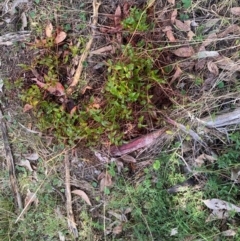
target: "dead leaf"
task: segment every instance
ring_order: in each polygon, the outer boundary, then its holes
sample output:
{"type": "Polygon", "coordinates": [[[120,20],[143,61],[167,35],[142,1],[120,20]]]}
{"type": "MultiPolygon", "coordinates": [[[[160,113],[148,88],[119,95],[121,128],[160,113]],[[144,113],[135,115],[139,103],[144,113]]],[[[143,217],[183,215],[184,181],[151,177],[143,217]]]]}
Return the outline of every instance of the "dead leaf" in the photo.
{"type": "MultiPolygon", "coordinates": [[[[177,16],[177,9],[174,9],[174,10],[171,14],[170,20],[171,18],[171,23],[174,24],[177,16]]],[[[175,0],[173,0],[174,2],[175,5],[175,0]]]]}
{"type": "Polygon", "coordinates": [[[57,36],[55,38],[55,44],[59,44],[60,43],[66,39],[67,35],[64,31],[59,31],[61,32],[57,33],[57,36]]]}
{"type": "Polygon", "coordinates": [[[23,110],[24,113],[32,109],[33,107],[33,106],[29,104],[25,104],[23,110]]]}
{"type": "Polygon", "coordinates": [[[207,62],[207,60],[205,59],[198,59],[195,64],[195,70],[198,71],[203,70],[201,69],[205,68],[205,66],[207,62]]]}
{"type": "Polygon", "coordinates": [[[194,162],[195,164],[195,166],[199,167],[203,166],[205,162],[204,161],[206,160],[210,162],[212,164],[218,159],[214,157],[206,154],[202,154],[196,158],[194,162]]]}
{"type": "Polygon", "coordinates": [[[35,161],[38,160],[39,156],[38,153],[31,153],[29,154],[24,154],[23,156],[27,159],[31,161],[35,161]]]}
{"type": "Polygon", "coordinates": [[[168,38],[170,42],[176,42],[176,40],[174,36],[172,31],[172,27],[171,26],[167,26],[163,29],[161,30],[164,32],[166,32],[167,38],[168,38]]]}
{"type": "Polygon", "coordinates": [[[27,26],[28,22],[27,24],[27,18],[25,13],[24,11],[21,15],[22,26],[21,27],[21,31],[25,31],[24,30],[27,26]]]}
{"type": "Polygon", "coordinates": [[[84,191],[77,189],[79,190],[73,190],[72,193],[80,196],[88,205],[92,206],[92,205],[88,196],[87,195],[84,191]]]}
{"type": "Polygon", "coordinates": [[[133,157],[129,155],[124,155],[120,157],[122,160],[128,163],[136,163],[136,159],[133,157]]]}
{"type": "Polygon", "coordinates": [[[222,32],[218,34],[217,35],[218,38],[222,38],[227,36],[227,35],[231,33],[235,34],[239,34],[240,32],[240,27],[238,25],[232,24],[234,25],[230,25],[227,29],[222,32]]]}
{"type": "Polygon", "coordinates": [[[234,61],[227,57],[222,56],[220,57],[219,57],[215,63],[220,69],[226,70],[233,73],[237,71],[240,71],[240,63],[238,62],[234,62],[234,61]]]}
{"type": "Polygon", "coordinates": [[[51,94],[52,94],[56,96],[64,96],[65,94],[65,90],[63,86],[60,82],[56,82],[53,86],[49,86],[49,84],[46,84],[40,81],[36,78],[32,78],[32,80],[34,80],[39,87],[46,90],[51,94]]]}
{"type": "Polygon", "coordinates": [[[239,183],[240,169],[240,168],[233,168],[231,171],[231,180],[235,182],[235,183],[239,183]]]}
{"type": "Polygon", "coordinates": [[[196,58],[200,59],[204,58],[215,57],[219,57],[219,53],[216,51],[202,51],[200,52],[199,52],[196,54],[196,58]]]}
{"type": "Polygon", "coordinates": [[[224,219],[225,219],[229,217],[229,213],[225,210],[213,210],[211,214],[210,214],[206,220],[206,222],[210,222],[215,220],[224,219]]]}
{"type": "Polygon", "coordinates": [[[231,203],[218,199],[206,199],[208,200],[203,200],[204,204],[210,209],[215,210],[219,210],[223,209],[229,211],[231,211],[240,212],[240,207],[237,206],[231,203]]]}
{"type": "Polygon", "coordinates": [[[188,22],[186,23],[176,19],[175,22],[175,23],[176,26],[179,30],[184,31],[186,32],[191,30],[190,24],[188,22]]]}
{"type": "Polygon", "coordinates": [[[171,229],[171,231],[170,236],[174,236],[178,234],[178,228],[175,228],[171,229]]]}
{"type": "Polygon", "coordinates": [[[121,224],[117,225],[117,226],[113,228],[112,233],[116,235],[121,234],[123,230],[123,228],[122,224],[121,224]]]}
{"type": "Polygon", "coordinates": [[[224,231],[220,234],[223,236],[228,237],[232,237],[236,235],[236,231],[235,231],[231,229],[224,231]]]}
{"type": "Polygon", "coordinates": [[[119,161],[114,162],[116,163],[118,173],[121,173],[121,171],[123,168],[124,167],[123,162],[119,161]]]}
{"type": "Polygon", "coordinates": [[[209,45],[213,42],[217,40],[218,36],[217,37],[216,33],[212,33],[208,35],[208,36],[203,42],[199,49],[199,53],[201,51],[205,51],[205,47],[209,45]]]}
{"type": "Polygon", "coordinates": [[[29,189],[27,191],[26,199],[25,197],[24,204],[24,209],[27,210],[28,210],[30,205],[31,205],[33,202],[35,206],[38,206],[38,202],[39,204],[38,198],[37,198],[35,193],[31,193],[29,189]]]}
{"type": "Polygon", "coordinates": [[[115,11],[114,17],[114,21],[116,27],[117,26],[121,25],[121,19],[122,13],[120,5],[119,4],[115,11]]]}
{"type": "Polygon", "coordinates": [[[233,15],[240,16],[240,7],[234,7],[230,9],[230,10],[233,15]]]}
{"type": "Polygon", "coordinates": [[[195,51],[194,51],[193,47],[189,46],[191,47],[182,47],[172,51],[172,53],[179,57],[192,57],[190,56],[194,55],[195,51]]]}
{"type": "Polygon", "coordinates": [[[211,61],[210,60],[207,64],[208,70],[216,76],[218,76],[219,72],[219,70],[216,64],[211,61]]]}
{"type": "Polygon", "coordinates": [[[76,112],[78,108],[76,107],[78,106],[75,106],[71,109],[70,114],[71,118],[76,112]]]}
{"type": "Polygon", "coordinates": [[[52,37],[53,27],[52,23],[51,22],[47,22],[49,23],[46,25],[45,31],[46,37],[50,37],[48,38],[52,37]]]}
{"type": "Polygon", "coordinates": [[[168,2],[169,3],[173,5],[175,5],[175,0],[167,0],[168,2]]]}
{"type": "Polygon", "coordinates": [[[190,41],[191,41],[195,35],[194,32],[190,31],[187,33],[188,39],[190,41]]]}
{"type": "Polygon", "coordinates": [[[106,171],[107,172],[103,173],[103,177],[100,182],[100,191],[102,191],[102,193],[105,189],[105,187],[112,187],[113,184],[112,179],[112,178],[108,172],[106,171]]]}
{"type": "Polygon", "coordinates": [[[101,153],[97,151],[94,151],[94,155],[97,157],[100,162],[107,163],[109,162],[109,158],[101,153]]]}
{"type": "Polygon", "coordinates": [[[31,173],[33,170],[29,161],[30,160],[21,160],[20,162],[16,163],[18,166],[22,166],[29,170],[31,173]]]}
{"type": "Polygon", "coordinates": [[[170,82],[170,85],[177,79],[181,76],[182,72],[181,68],[178,66],[177,65],[176,70],[170,82]]]}

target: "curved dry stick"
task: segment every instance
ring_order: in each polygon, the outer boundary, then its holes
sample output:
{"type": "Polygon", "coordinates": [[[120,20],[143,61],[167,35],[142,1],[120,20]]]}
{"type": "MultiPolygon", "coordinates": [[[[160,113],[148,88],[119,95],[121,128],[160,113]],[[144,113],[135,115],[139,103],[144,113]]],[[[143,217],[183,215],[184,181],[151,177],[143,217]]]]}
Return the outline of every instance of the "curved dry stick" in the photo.
{"type": "Polygon", "coordinates": [[[78,83],[80,79],[82,73],[83,67],[83,63],[86,59],[90,51],[95,35],[96,31],[96,27],[98,20],[98,10],[101,4],[101,2],[97,0],[93,0],[93,15],[92,30],[92,34],[83,52],[79,61],[77,69],[73,78],[73,80],[69,87],[68,86],[67,93],[70,94],[71,94],[74,88],[78,83]]]}

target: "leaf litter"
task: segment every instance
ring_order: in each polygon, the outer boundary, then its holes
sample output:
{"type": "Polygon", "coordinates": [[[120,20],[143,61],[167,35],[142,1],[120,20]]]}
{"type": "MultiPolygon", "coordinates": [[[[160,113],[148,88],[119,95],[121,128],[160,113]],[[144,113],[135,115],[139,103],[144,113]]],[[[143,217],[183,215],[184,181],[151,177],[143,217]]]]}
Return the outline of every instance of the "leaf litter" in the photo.
{"type": "MultiPolygon", "coordinates": [[[[208,46],[217,41],[219,37],[223,38],[232,33],[238,33],[239,29],[237,26],[232,26],[217,35],[215,33],[216,38],[212,36],[204,40],[202,44],[202,50],[195,51],[198,48],[188,47],[183,47],[170,51],[175,57],[186,58],[192,58],[192,63],[197,55],[197,59],[206,59],[205,64],[209,72],[217,77],[222,70],[230,72],[234,70],[238,71],[239,65],[229,58],[225,60],[225,57],[219,57],[219,51],[210,51],[206,50],[208,46]]],[[[129,153],[136,149],[129,145],[124,145],[119,148],[111,148],[113,154],[116,154],[123,161],[119,161],[121,168],[124,166],[124,162],[135,163],[136,159],[129,155],[124,154],[129,153]]],[[[176,25],[177,28],[184,33],[190,41],[195,37],[195,33],[191,29],[189,22],[181,21],[177,19],[177,10],[173,10],[170,22],[176,25]]],[[[38,79],[33,79],[39,87],[47,91],[51,94],[58,96],[65,96],[65,91],[63,85],[49,86],[38,79]]],[[[52,27],[47,25],[45,32],[46,36],[50,37],[54,36],[54,40],[56,44],[62,43],[66,38],[66,34],[64,31],[60,31],[55,35],[54,34],[52,27]]],[[[107,187],[112,187],[113,183],[112,178],[107,171],[98,177],[100,183],[100,190],[103,191],[107,187]]],[[[124,14],[124,8],[122,14],[121,8],[118,4],[114,14],[114,25],[113,29],[118,33],[121,28],[120,23],[124,14]]],[[[164,31],[168,40],[173,43],[178,41],[174,36],[175,33],[171,25],[166,26],[164,31]]],[[[181,65],[177,65],[174,75],[170,77],[173,84],[175,80],[180,79],[181,75],[186,70],[181,65]]],[[[72,192],[78,195],[87,203],[91,205],[90,201],[86,193],[79,189],[72,192]],[[80,194],[75,192],[80,191],[80,194]]],[[[112,45],[106,45],[108,46],[96,50],[94,54],[100,55],[112,51],[112,45]]],[[[203,154],[196,159],[199,165],[204,165],[204,160],[211,160],[210,156],[203,154]]],[[[120,223],[113,228],[113,233],[118,234],[122,232],[122,224],[120,223]]],[[[213,215],[220,217],[225,218],[227,214],[226,211],[222,213],[218,209],[213,215]]],[[[238,15],[238,9],[232,7],[231,11],[233,15],[238,15]]],[[[122,39],[121,32],[118,36],[118,40],[121,44],[122,39]]],[[[110,159],[101,159],[102,161],[108,163],[110,159]]],[[[175,1],[169,1],[168,2],[175,6],[175,1]]],[[[30,110],[32,106],[28,106],[25,110],[26,111],[30,110]]],[[[145,145],[141,143],[140,148],[145,147],[145,145]]],[[[129,13],[129,8],[125,11],[129,13]]],[[[239,177],[236,173],[234,177],[239,177]]],[[[216,206],[216,199],[211,199],[215,201],[216,206]]],[[[112,33],[109,29],[108,33],[112,33]]],[[[226,202],[224,206],[228,206],[226,202]]]]}

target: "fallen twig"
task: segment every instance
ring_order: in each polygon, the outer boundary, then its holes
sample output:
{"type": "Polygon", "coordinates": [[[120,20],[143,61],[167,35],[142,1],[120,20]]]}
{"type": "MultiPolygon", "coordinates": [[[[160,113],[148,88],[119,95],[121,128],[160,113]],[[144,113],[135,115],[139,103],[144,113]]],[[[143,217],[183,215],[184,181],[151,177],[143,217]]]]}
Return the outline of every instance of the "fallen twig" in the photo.
{"type": "Polygon", "coordinates": [[[167,130],[167,128],[162,128],[162,129],[155,131],[144,136],[138,138],[128,143],[121,146],[112,146],[110,149],[110,154],[113,156],[122,156],[126,154],[130,153],[139,149],[142,148],[146,147],[154,143],[157,139],[159,137],[164,134],[167,130]]]}
{"type": "Polygon", "coordinates": [[[78,236],[78,232],[74,218],[72,207],[72,202],[70,184],[70,167],[68,151],[65,151],[65,188],[66,202],[66,206],[68,222],[68,226],[71,232],[74,236],[76,239],[78,236]]]}
{"type": "Polygon", "coordinates": [[[83,64],[87,57],[90,51],[95,35],[96,31],[96,27],[98,20],[98,11],[99,7],[101,4],[101,2],[97,0],[93,0],[93,14],[92,31],[92,35],[91,35],[89,40],[88,43],[87,43],[83,53],[82,54],[80,59],[72,82],[67,90],[68,95],[69,94],[72,93],[72,92],[74,88],[78,83],[80,79],[82,72],[83,68],[83,64]]]}
{"type": "Polygon", "coordinates": [[[5,155],[6,157],[9,174],[11,186],[14,196],[15,200],[15,204],[20,211],[23,208],[22,203],[22,201],[18,185],[15,170],[15,166],[13,157],[10,145],[8,139],[7,129],[6,124],[5,124],[2,110],[0,105],[0,123],[2,134],[3,139],[4,143],[5,155]]]}

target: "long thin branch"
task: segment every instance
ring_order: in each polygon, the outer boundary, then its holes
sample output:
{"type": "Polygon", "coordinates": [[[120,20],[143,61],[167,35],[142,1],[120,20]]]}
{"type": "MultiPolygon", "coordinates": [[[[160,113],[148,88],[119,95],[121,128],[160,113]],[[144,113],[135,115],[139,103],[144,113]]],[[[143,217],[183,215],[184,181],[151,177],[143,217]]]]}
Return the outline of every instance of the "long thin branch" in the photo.
{"type": "Polygon", "coordinates": [[[92,30],[92,34],[83,52],[79,61],[77,69],[73,78],[73,80],[68,89],[67,88],[67,92],[68,94],[72,93],[72,92],[74,88],[78,83],[80,79],[83,69],[83,64],[87,57],[89,53],[96,33],[96,27],[98,20],[98,10],[101,4],[101,2],[97,0],[93,0],[93,15],[92,30]]]}
{"type": "Polygon", "coordinates": [[[74,236],[76,239],[78,236],[78,232],[74,218],[72,207],[72,202],[70,184],[70,167],[68,151],[66,151],[65,154],[65,188],[66,202],[66,206],[68,222],[68,226],[71,232],[74,236]]]}
{"type": "Polygon", "coordinates": [[[20,211],[23,208],[22,203],[22,201],[18,185],[15,171],[15,167],[14,160],[8,138],[7,128],[5,123],[1,106],[0,107],[0,123],[2,134],[3,139],[4,143],[5,155],[6,157],[9,174],[12,191],[14,195],[15,200],[15,204],[20,211]]]}

